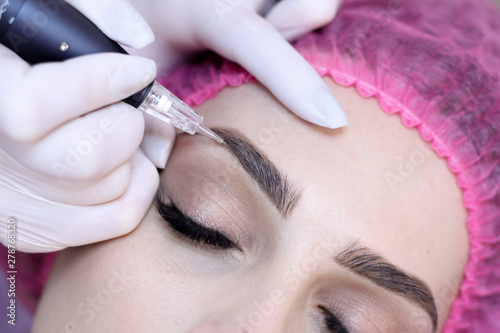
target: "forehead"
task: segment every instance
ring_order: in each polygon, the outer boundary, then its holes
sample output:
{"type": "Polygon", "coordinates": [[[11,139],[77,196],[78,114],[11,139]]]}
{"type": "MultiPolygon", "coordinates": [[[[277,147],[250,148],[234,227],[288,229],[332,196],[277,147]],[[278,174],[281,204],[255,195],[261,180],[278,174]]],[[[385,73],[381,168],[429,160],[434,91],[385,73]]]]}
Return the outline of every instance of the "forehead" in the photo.
{"type": "Polygon", "coordinates": [[[306,191],[315,192],[326,201],[333,201],[347,207],[356,207],[358,212],[375,212],[377,207],[398,206],[408,210],[431,204],[433,198],[441,188],[436,188],[444,181],[456,182],[447,168],[445,160],[437,157],[420,137],[416,129],[408,129],[403,126],[398,116],[390,116],[381,111],[376,100],[362,98],[352,88],[343,88],[330,84],[348,115],[350,122],[348,127],[335,130],[324,129],[301,120],[293,115],[265,90],[258,84],[249,84],[233,89],[225,90],[213,100],[206,103],[198,110],[205,115],[207,123],[212,127],[226,127],[233,128],[243,133],[277,165],[291,180],[303,186],[306,191]]]}
{"type": "Polygon", "coordinates": [[[204,115],[209,126],[233,128],[243,133],[277,165],[302,191],[302,198],[291,218],[304,223],[313,223],[319,232],[334,232],[345,239],[358,240],[375,249],[395,263],[428,281],[432,290],[437,293],[442,289],[443,277],[450,277],[449,284],[458,285],[468,251],[468,240],[465,225],[465,211],[461,204],[461,193],[454,176],[448,169],[445,160],[438,157],[420,137],[417,130],[404,127],[397,115],[388,115],[383,112],[375,99],[365,99],[358,95],[354,88],[342,88],[327,80],[328,84],[346,112],[350,122],[348,127],[337,130],[323,129],[300,120],[292,114],[257,83],[224,90],[214,99],[204,104],[197,110],[204,115]]]}

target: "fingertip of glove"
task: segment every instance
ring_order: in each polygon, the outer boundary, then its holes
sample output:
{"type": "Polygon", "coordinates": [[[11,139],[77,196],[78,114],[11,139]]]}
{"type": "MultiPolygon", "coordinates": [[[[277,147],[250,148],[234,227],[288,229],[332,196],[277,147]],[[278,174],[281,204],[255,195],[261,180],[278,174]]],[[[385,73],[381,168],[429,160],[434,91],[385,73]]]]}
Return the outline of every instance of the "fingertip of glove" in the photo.
{"type": "Polygon", "coordinates": [[[126,39],[127,40],[123,43],[133,48],[137,49],[141,49],[147,46],[155,41],[155,36],[153,32],[149,26],[145,25],[141,30],[142,31],[137,31],[133,33],[132,32],[127,35],[126,39]]]}
{"type": "Polygon", "coordinates": [[[100,5],[102,7],[89,10],[93,15],[91,17],[95,22],[109,37],[122,44],[133,48],[140,49],[152,43],[155,39],[154,33],[145,19],[129,3],[121,1],[109,1],[100,5]]]}
{"type": "Polygon", "coordinates": [[[150,160],[157,168],[161,169],[165,168],[167,162],[173,147],[173,141],[162,137],[152,136],[146,135],[143,139],[141,146],[145,154],[150,160]]]}
{"type": "Polygon", "coordinates": [[[303,118],[317,125],[332,129],[340,128],[348,125],[348,120],[344,111],[339,103],[329,90],[320,91],[312,97],[312,104],[305,114],[303,114],[303,118]]]}

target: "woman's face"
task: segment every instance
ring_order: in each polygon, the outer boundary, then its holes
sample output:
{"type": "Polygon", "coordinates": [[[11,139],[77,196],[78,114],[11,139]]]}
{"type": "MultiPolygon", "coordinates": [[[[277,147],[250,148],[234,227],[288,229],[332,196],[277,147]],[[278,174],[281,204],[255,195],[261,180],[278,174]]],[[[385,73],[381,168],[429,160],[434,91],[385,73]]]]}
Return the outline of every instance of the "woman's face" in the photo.
{"type": "Polygon", "coordinates": [[[440,329],[458,289],[468,253],[468,239],[465,225],[466,213],[461,204],[461,193],[444,160],[437,157],[420,138],[416,130],[404,128],[399,117],[384,114],[375,100],[361,98],[353,88],[342,88],[325,79],[347,113],[351,125],[343,129],[329,130],[309,124],[292,115],[257,83],[227,89],[197,109],[206,118],[206,124],[219,130],[226,140],[225,147],[199,135],[180,135],[166,169],[161,176],[162,197],[159,210],[153,206],[138,228],[127,236],[90,246],[66,250],[58,259],[39,310],[35,332],[396,332],[432,332],[434,323],[440,329]]]}

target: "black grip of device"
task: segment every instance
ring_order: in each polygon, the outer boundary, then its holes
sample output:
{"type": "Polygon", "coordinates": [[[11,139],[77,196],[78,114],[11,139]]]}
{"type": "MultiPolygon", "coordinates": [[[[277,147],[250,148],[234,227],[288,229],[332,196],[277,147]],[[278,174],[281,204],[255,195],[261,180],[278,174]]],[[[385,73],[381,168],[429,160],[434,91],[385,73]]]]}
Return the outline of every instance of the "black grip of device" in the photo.
{"type": "MultiPolygon", "coordinates": [[[[55,61],[60,61],[84,55],[106,52],[128,54],[119,44],[109,38],[86,17],[62,0],[16,0],[4,1],[0,0],[0,4],[4,3],[0,8],[0,43],[9,48],[30,64],[55,61]]],[[[152,87],[153,83],[141,91],[123,101],[137,108],[142,103],[152,87]]]]}

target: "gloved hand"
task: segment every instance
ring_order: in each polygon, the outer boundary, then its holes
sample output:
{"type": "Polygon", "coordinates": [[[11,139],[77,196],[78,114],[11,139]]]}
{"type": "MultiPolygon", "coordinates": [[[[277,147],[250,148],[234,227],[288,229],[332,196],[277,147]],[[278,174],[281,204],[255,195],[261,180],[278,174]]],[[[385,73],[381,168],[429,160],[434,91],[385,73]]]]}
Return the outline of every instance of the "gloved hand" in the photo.
{"type": "MultiPolygon", "coordinates": [[[[119,101],[140,90],[156,77],[156,67],[153,61],[120,54],[105,54],[86,56],[59,63],[49,63],[30,66],[4,46],[0,45],[0,163],[0,242],[7,244],[7,224],[11,216],[16,222],[17,250],[32,252],[46,252],[99,241],[119,236],[131,231],[141,220],[151,203],[159,181],[157,169],[138,147],[144,135],[144,115],[136,109],[119,101]]],[[[154,40],[154,35],[144,19],[124,0],[72,0],[68,1],[92,20],[111,38],[136,48],[142,47],[154,40]]],[[[167,124],[161,133],[164,147],[174,139],[174,129],[167,124]]]]}
{"type": "Polygon", "coordinates": [[[133,4],[151,25],[156,35],[156,42],[144,50],[144,54],[156,60],[162,67],[167,68],[190,52],[206,49],[210,49],[243,66],[271,91],[278,99],[292,111],[304,119],[319,125],[332,128],[341,127],[347,125],[347,120],[341,108],[317,73],[289,44],[286,40],[294,39],[331,21],[336,13],[340,4],[341,0],[284,0],[279,2],[266,0],[167,0],[157,1],[131,0],[133,4]]]}

